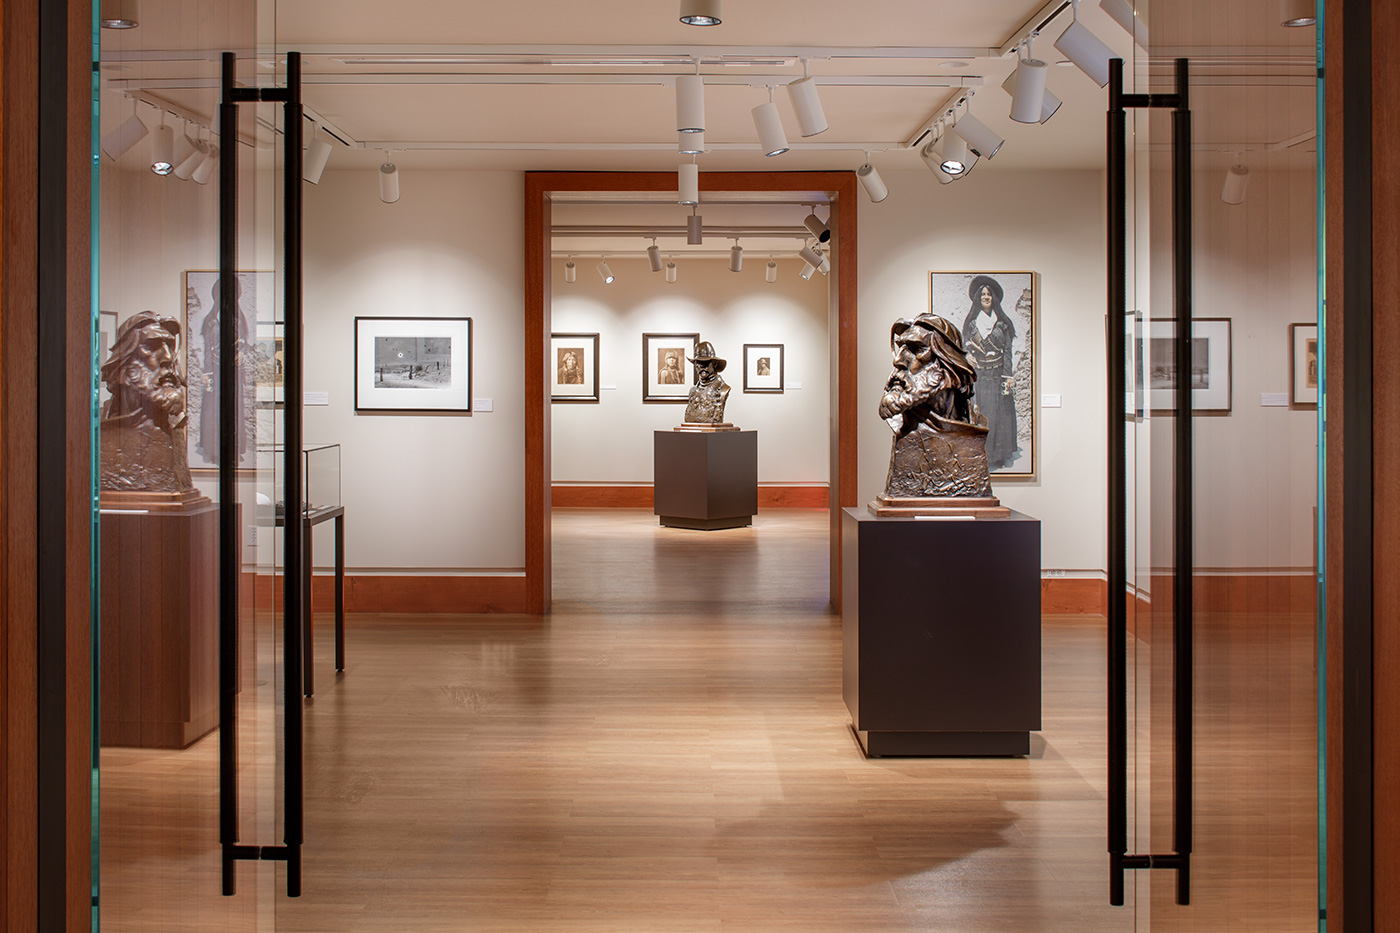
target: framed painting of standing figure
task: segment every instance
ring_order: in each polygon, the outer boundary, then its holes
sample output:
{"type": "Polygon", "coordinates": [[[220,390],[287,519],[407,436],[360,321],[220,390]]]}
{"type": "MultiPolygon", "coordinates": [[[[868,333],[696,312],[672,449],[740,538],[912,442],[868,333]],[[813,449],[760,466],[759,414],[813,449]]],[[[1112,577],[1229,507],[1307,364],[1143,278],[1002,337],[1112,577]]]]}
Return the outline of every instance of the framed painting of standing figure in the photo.
{"type": "Polygon", "coordinates": [[[556,333],[551,335],[551,352],[550,363],[555,373],[551,385],[551,402],[599,402],[599,386],[598,357],[599,337],[598,333],[556,333]]]}
{"type": "Polygon", "coordinates": [[[960,331],[967,357],[976,370],[975,405],[988,422],[987,453],[989,470],[999,477],[1034,477],[1036,473],[1036,330],[1035,273],[1027,271],[1005,272],[929,272],[930,311],[954,324],[960,331]]]}

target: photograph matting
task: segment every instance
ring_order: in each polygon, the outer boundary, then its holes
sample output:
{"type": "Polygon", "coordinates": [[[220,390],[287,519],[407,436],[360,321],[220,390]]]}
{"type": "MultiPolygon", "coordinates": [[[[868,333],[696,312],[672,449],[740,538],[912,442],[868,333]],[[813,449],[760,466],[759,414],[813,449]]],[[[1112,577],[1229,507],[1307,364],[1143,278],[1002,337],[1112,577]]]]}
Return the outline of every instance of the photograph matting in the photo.
{"type": "Polygon", "coordinates": [[[743,392],[780,394],[784,392],[785,352],[783,344],[743,344],[743,392]]]}
{"type": "Polygon", "coordinates": [[[595,403],[599,401],[599,370],[598,365],[599,333],[553,333],[551,337],[549,365],[554,373],[551,384],[551,402],[588,402],[595,403]]]}
{"type": "MultiPolygon", "coordinates": [[[[1226,318],[1195,318],[1192,322],[1192,341],[1191,406],[1195,413],[1229,413],[1232,403],[1231,320],[1226,318]]],[[[1171,320],[1151,320],[1148,326],[1148,337],[1144,350],[1147,356],[1150,408],[1154,414],[1167,415],[1174,413],[1176,402],[1176,382],[1174,348],[1175,322],[1171,320]]]]}
{"type": "Polygon", "coordinates": [[[472,319],[468,317],[453,318],[355,317],[355,411],[360,412],[471,412],[471,357],[472,319]]]}

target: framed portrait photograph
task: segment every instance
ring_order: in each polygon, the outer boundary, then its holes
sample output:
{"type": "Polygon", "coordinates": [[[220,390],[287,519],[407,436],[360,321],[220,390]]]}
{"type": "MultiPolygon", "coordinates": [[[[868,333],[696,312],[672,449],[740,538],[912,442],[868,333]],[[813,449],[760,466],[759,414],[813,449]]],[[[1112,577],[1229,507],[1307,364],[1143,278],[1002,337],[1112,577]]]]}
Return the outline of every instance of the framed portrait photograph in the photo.
{"type": "Polygon", "coordinates": [[[784,390],[784,344],[743,344],[743,392],[748,393],[770,393],[781,394],[784,390]]]}
{"type": "Polygon", "coordinates": [[[1290,402],[1293,407],[1316,409],[1319,397],[1319,351],[1318,328],[1316,324],[1296,323],[1289,326],[1291,351],[1290,362],[1291,387],[1290,402]]]}
{"type": "Polygon", "coordinates": [[[685,403],[688,399],[691,384],[690,367],[687,361],[694,356],[699,338],[698,333],[643,333],[642,341],[643,402],[685,403]]]}
{"type": "MultiPolygon", "coordinates": [[[[1231,320],[1223,318],[1196,318],[1192,323],[1191,358],[1190,372],[1187,377],[1193,411],[1224,413],[1231,411],[1231,320]]],[[[1170,415],[1174,411],[1179,380],[1174,356],[1175,321],[1152,320],[1148,323],[1147,355],[1150,408],[1154,414],[1170,415]]]]}
{"type": "MultiPolygon", "coordinates": [[[[185,277],[184,363],[188,381],[187,404],[187,427],[188,461],[192,470],[213,469],[219,467],[219,384],[220,274],[216,271],[186,271],[185,277]]],[[[270,369],[260,363],[258,341],[260,331],[281,328],[274,296],[274,273],[263,271],[240,271],[236,273],[235,297],[238,371],[236,409],[242,413],[238,430],[239,469],[254,469],[259,433],[259,403],[280,399],[280,390],[260,382],[270,369]]]]}
{"type": "Polygon", "coordinates": [[[259,403],[272,403],[280,406],[284,401],[284,324],[259,322],[257,328],[254,365],[257,371],[257,399],[259,403]]]}
{"type": "Polygon", "coordinates": [[[468,317],[447,318],[355,317],[355,411],[360,412],[471,412],[471,349],[472,319],[468,317]]]}
{"type": "Polygon", "coordinates": [[[946,319],[959,329],[968,358],[976,370],[975,402],[980,413],[987,418],[989,430],[986,445],[989,469],[996,476],[1034,478],[1037,469],[1036,438],[1037,386],[1035,272],[1026,271],[996,272],[929,272],[930,312],[946,319]]]}
{"type": "Polygon", "coordinates": [[[599,378],[598,363],[599,333],[553,333],[551,337],[550,364],[555,372],[551,386],[551,402],[599,402],[599,378]]]}

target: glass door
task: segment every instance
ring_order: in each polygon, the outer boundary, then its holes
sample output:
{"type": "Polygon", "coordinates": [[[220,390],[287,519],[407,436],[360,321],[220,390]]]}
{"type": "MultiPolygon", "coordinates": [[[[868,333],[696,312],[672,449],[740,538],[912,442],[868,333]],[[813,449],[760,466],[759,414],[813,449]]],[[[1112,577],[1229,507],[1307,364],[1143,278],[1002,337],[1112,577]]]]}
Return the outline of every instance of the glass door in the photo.
{"type": "Polygon", "coordinates": [[[286,151],[280,104],[244,103],[233,119],[220,118],[222,52],[238,50],[234,76],[241,87],[274,86],[285,76],[273,53],[275,2],[234,0],[218,4],[103,4],[99,45],[98,286],[100,608],[94,641],[99,738],[95,843],[96,925],[104,930],[272,930],[287,883],[285,861],[247,857],[284,841],[287,763],[283,618],[284,561],[279,514],[287,398],[282,380],[285,327],[279,167],[286,151]],[[220,252],[220,228],[231,207],[238,231],[231,263],[220,252]],[[238,198],[221,202],[221,175],[234,166],[238,198]]]}
{"type": "Polygon", "coordinates": [[[1155,95],[1176,94],[1176,59],[1189,59],[1190,163],[1185,204],[1173,187],[1172,110],[1143,106],[1129,115],[1127,261],[1128,338],[1125,395],[1128,540],[1127,645],[1129,852],[1154,855],[1155,867],[1130,866],[1127,884],[1136,891],[1140,923],[1156,931],[1304,931],[1318,928],[1317,404],[1318,400],[1316,35],[1313,26],[1284,26],[1276,7],[1195,0],[1157,0],[1138,6],[1151,42],[1137,45],[1128,87],[1155,95]],[[1163,867],[1162,854],[1181,856],[1189,877],[1163,867]],[[1189,334],[1177,317],[1184,288],[1189,290],[1189,334]],[[1173,223],[1188,216],[1189,243],[1173,223]],[[1182,253],[1189,262],[1189,278],[1180,277],[1182,253]]]}

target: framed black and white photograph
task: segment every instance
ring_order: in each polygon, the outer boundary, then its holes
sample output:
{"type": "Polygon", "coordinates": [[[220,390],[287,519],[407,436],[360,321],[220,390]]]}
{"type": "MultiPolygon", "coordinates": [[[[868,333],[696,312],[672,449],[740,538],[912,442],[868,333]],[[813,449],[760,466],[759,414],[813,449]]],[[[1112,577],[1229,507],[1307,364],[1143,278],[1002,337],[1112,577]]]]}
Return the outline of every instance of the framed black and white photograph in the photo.
{"type": "MultiPolygon", "coordinates": [[[[187,404],[187,427],[188,461],[192,470],[211,469],[219,467],[219,314],[220,276],[217,271],[186,271],[185,280],[184,363],[188,381],[187,404]]],[[[236,409],[242,413],[238,431],[239,469],[253,469],[259,437],[259,403],[280,399],[280,389],[264,388],[259,380],[267,368],[258,361],[258,336],[261,329],[281,329],[274,297],[274,273],[263,271],[237,271],[235,296],[238,372],[236,409]]]]}
{"type": "Polygon", "coordinates": [[[255,357],[257,394],[257,402],[281,405],[284,401],[284,324],[259,322],[257,328],[255,357]]]}
{"type": "MultiPolygon", "coordinates": [[[[1228,413],[1231,409],[1231,320],[1223,318],[1196,318],[1192,323],[1190,371],[1186,380],[1191,392],[1192,411],[1206,413],[1228,413]]],[[[1175,362],[1175,321],[1154,319],[1148,324],[1147,356],[1150,408],[1155,414],[1172,414],[1176,404],[1176,391],[1180,383],[1175,362]]]]}
{"type": "MultiPolygon", "coordinates": [[[[118,325],[118,314],[114,311],[100,311],[98,325],[97,365],[100,367],[107,362],[115,342],[118,325]]],[[[99,406],[104,406],[111,399],[111,394],[104,382],[99,378],[98,383],[99,406]]],[[[99,407],[99,417],[101,412],[99,407]]]]}
{"type": "Polygon", "coordinates": [[[643,402],[685,403],[688,399],[691,382],[688,359],[693,358],[699,339],[698,333],[643,333],[642,341],[643,402]]]}
{"type": "Polygon", "coordinates": [[[471,412],[471,318],[417,318],[355,317],[355,410],[363,412],[471,412]]]}
{"type": "Polygon", "coordinates": [[[987,418],[989,430],[986,443],[989,471],[1001,477],[1035,477],[1037,468],[1036,443],[1037,390],[1035,273],[1027,272],[929,272],[929,310],[958,327],[969,360],[976,369],[975,402],[980,413],[987,418]]]}
{"type": "Polygon", "coordinates": [[[748,393],[770,393],[779,394],[784,391],[784,344],[743,344],[743,392],[748,393]]]}
{"type": "Polygon", "coordinates": [[[1128,311],[1125,317],[1125,334],[1126,338],[1125,357],[1125,418],[1136,422],[1144,419],[1146,415],[1146,375],[1143,354],[1143,319],[1141,311],[1128,311]]]}
{"type": "Polygon", "coordinates": [[[599,374],[598,367],[599,333],[556,333],[551,335],[550,365],[555,372],[551,388],[551,402],[599,402],[599,374]]]}
{"type": "Polygon", "coordinates": [[[1316,324],[1297,323],[1289,326],[1291,351],[1290,362],[1291,388],[1290,399],[1292,407],[1316,409],[1319,397],[1319,349],[1318,328],[1316,324]]]}

